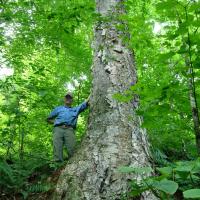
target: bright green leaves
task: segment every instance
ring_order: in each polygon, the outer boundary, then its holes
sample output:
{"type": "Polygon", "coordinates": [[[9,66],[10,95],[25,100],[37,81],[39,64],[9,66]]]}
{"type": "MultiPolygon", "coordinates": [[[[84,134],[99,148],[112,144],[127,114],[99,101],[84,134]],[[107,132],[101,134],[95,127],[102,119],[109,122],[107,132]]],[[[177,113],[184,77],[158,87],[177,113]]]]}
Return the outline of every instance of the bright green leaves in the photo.
{"type": "Polygon", "coordinates": [[[147,190],[152,190],[155,195],[156,193],[158,197],[159,196],[159,192],[157,191],[160,191],[162,196],[162,193],[169,195],[173,195],[177,190],[178,188],[178,184],[175,182],[171,180],[165,179],[167,178],[157,177],[151,177],[145,178],[149,173],[153,172],[153,169],[149,167],[136,168],[130,167],[121,167],[120,169],[119,167],[119,172],[128,173],[133,173],[140,174],[141,177],[142,175],[142,180],[137,182],[138,181],[134,180],[131,183],[131,189],[132,189],[131,193],[130,193],[133,197],[138,195],[147,190]]]}
{"type": "Polygon", "coordinates": [[[166,166],[168,167],[157,168],[157,169],[160,173],[166,177],[171,177],[172,171],[173,173],[173,168],[170,166],[166,166]]]}
{"type": "Polygon", "coordinates": [[[185,190],[187,191],[183,192],[184,198],[189,199],[187,198],[192,199],[199,199],[200,197],[200,189],[192,189],[190,190],[185,190]]]}
{"type": "Polygon", "coordinates": [[[142,177],[142,181],[138,181],[135,177],[130,183],[131,189],[130,196],[131,194],[133,198],[137,196],[143,192],[149,190],[156,196],[161,199],[168,199],[172,198],[176,191],[183,192],[184,198],[199,198],[199,194],[200,190],[198,189],[194,189],[186,190],[189,188],[198,186],[200,182],[200,178],[199,174],[200,170],[200,163],[199,159],[192,161],[185,161],[174,163],[165,167],[156,168],[156,171],[160,173],[155,176],[148,175],[153,172],[152,168],[148,167],[143,167],[139,168],[133,167],[120,167],[118,172],[125,173],[129,173],[138,174],[142,177]]]}
{"type": "MultiPolygon", "coordinates": [[[[6,22],[1,28],[1,36],[2,40],[1,45],[2,49],[1,53],[9,67],[13,68],[14,72],[13,76],[8,77],[4,80],[0,80],[1,89],[0,104],[0,115],[1,119],[0,126],[0,156],[14,160],[12,167],[0,161],[0,173],[4,178],[0,178],[0,187],[9,192],[21,192],[26,199],[28,193],[48,191],[49,187],[45,188],[42,184],[31,185],[26,181],[32,172],[34,162],[34,168],[52,159],[52,133],[51,126],[47,125],[46,119],[52,109],[55,107],[63,104],[63,98],[67,90],[69,90],[68,84],[75,82],[74,101],[74,106],[81,102],[88,97],[91,82],[90,71],[92,60],[92,56],[91,43],[93,35],[92,25],[95,20],[94,9],[94,1],[86,0],[69,1],[67,0],[44,0],[24,1],[20,0],[18,1],[4,1],[3,9],[0,14],[3,21],[6,22]]],[[[80,141],[85,131],[86,118],[88,113],[86,112],[82,114],[76,133],[77,139],[80,141]]],[[[42,180],[46,174],[46,170],[41,176],[38,181],[42,180]]]]}
{"type": "MultiPolygon", "coordinates": [[[[192,116],[188,95],[189,95],[188,81],[191,76],[188,72],[190,65],[186,64],[186,60],[190,57],[190,61],[194,69],[195,80],[198,103],[200,103],[200,87],[198,79],[200,74],[199,69],[199,60],[198,55],[199,50],[200,33],[198,27],[200,23],[199,10],[199,2],[195,1],[177,0],[144,1],[134,1],[130,0],[126,2],[128,13],[124,18],[128,23],[130,33],[132,37],[130,37],[129,46],[134,49],[138,76],[137,84],[131,87],[132,95],[123,94],[126,97],[118,96],[118,101],[129,101],[128,96],[132,97],[135,92],[140,96],[140,107],[136,112],[143,117],[144,121],[142,127],[147,128],[152,144],[160,148],[167,153],[177,151],[182,155],[183,144],[187,144],[185,148],[194,156],[196,154],[194,150],[194,144],[192,116]]],[[[178,155],[178,153],[171,156],[178,155]]]]}
{"type": "Polygon", "coordinates": [[[153,169],[150,167],[143,167],[139,168],[129,167],[120,167],[119,170],[119,172],[124,173],[133,173],[140,174],[143,178],[141,182],[139,183],[133,180],[132,184],[131,182],[132,189],[131,194],[134,196],[136,196],[146,190],[156,190],[161,191],[167,194],[174,194],[178,188],[178,184],[176,182],[169,180],[168,180],[165,178],[160,180],[156,178],[153,177],[149,178],[145,178],[146,175],[153,172],[153,169]]]}
{"type": "Polygon", "coordinates": [[[175,0],[168,0],[164,1],[161,1],[156,4],[156,9],[157,13],[162,14],[163,18],[163,21],[166,20],[166,17],[174,18],[176,15],[175,6],[177,5],[177,1],[175,0]]]}
{"type": "MultiPolygon", "coordinates": [[[[12,37],[5,35],[3,30],[1,38],[3,36],[2,48],[3,56],[7,62],[7,66],[14,68],[14,75],[4,80],[0,80],[1,88],[1,113],[0,136],[4,144],[0,143],[0,152],[16,158],[18,155],[18,147],[23,145],[25,152],[34,152],[34,156],[38,152],[43,152],[44,157],[50,158],[51,154],[49,150],[51,147],[51,130],[46,123],[46,118],[50,111],[56,106],[63,104],[63,97],[66,91],[69,81],[75,80],[80,83],[74,87],[78,90],[75,93],[76,97],[74,103],[81,103],[88,95],[90,88],[90,69],[92,61],[92,51],[90,46],[93,35],[92,25],[95,20],[94,14],[95,2],[88,0],[67,1],[59,0],[53,1],[49,0],[37,0],[33,1],[4,1],[3,8],[1,14],[2,18],[6,23],[4,28],[4,24],[2,29],[11,29],[12,37]],[[23,134],[25,135],[24,141],[20,140],[23,134]],[[5,144],[11,144],[9,149],[5,144]]],[[[82,135],[84,131],[84,120],[86,114],[84,114],[79,135],[82,135]]]]}
{"type": "Polygon", "coordinates": [[[161,191],[166,193],[167,194],[173,195],[177,190],[178,188],[178,184],[175,182],[170,180],[164,179],[160,181],[156,181],[152,184],[152,188],[153,187],[161,191]]]}
{"type": "Polygon", "coordinates": [[[164,177],[168,178],[172,178],[176,180],[181,183],[183,179],[184,180],[186,181],[186,180],[194,182],[195,180],[200,181],[200,177],[198,177],[198,175],[200,171],[200,162],[198,158],[196,161],[186,161],[178,162],[171,166],[164,167],[158,168],[157,169],[161,174],[164,177]],[[194,181],[193,179],[194,177],[194,181]]]}

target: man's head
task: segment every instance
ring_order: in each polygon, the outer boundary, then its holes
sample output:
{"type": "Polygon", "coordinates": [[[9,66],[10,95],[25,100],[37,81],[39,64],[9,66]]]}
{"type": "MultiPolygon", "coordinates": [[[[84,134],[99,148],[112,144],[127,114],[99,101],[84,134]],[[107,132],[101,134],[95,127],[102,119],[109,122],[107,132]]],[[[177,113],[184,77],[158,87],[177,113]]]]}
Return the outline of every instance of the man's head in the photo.
{"type": "Polygon", "coordinates": [[[65,95],[64,102],[66,106],[71,106],[73,102],[73,95],[71,93],[68,93],[65,95]]]}

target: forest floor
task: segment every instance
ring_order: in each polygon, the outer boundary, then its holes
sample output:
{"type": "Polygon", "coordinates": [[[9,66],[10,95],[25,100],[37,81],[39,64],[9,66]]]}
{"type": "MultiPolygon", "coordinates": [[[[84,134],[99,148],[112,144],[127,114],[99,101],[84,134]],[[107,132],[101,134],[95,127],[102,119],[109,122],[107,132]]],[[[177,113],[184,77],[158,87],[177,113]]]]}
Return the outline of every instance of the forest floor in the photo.
{"type": "Polygon", "coordinates": [[[54,191],[54,186],[56,185],[60,175],[61,171],[64,169],[65,165],[61,165],[60,167],[54,168],[54,169],[49,166],[49,164],[47,164],[37,169],[29,176],[27,181],[28,185],[32,186],[32,191],[27,193],[27,195],[25,198],[20,192],[16,193],[11,193],[13,192],[8,193],[2,192],[0,189],[0,200],[25,200],[23,199],[30,200],[42,200],[49,199],[52,195],[54,191]],[[53,187],[47,191],[41,191],[43,190],[42,187],[40,188],[38,183],[40,182],[41,178],[44,174],[45,176],[46,177],[42,180],[42,184],[47,185],[49,184],[53,187]]]}
{"type": "MultiPolygon", "coordinates": [[[[51,189],[46,192],[37,193],[33,193],[29,194],[29,195],[27,199],[28,200],[40,200],[49,199],[51,197],[54,190],[54,189],[55,188],[51,189]]],[[[55,170],[56,171],[51,172],[50,176],[46,179],[46,183],[50,183],[50,184],[55,186],[56,185],[59,178],[61,172],[64,167],[60,168],[55,170]]],[[[34,179],[37,180],[37,176],[41,176],[40,175],[36,175],[36,177],[33,177],[32,181],[34,181],[34,179]]]]}

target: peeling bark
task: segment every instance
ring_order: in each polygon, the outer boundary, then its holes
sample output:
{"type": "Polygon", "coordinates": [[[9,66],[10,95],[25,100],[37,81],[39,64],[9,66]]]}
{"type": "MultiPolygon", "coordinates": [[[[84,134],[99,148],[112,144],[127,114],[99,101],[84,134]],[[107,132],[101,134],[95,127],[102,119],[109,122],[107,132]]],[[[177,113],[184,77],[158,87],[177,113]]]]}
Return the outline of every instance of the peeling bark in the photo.
{"type": "MultiPolygon", "coordinates": [[[[122,174],[116,171],[119,166],[128,166],[139,167],[150,166],[149,157],[149,145],[146,136],[146,130],[140,128],[141,122],[141,118],[135,115],[134,109],[138,106],[138,96],[134,97],[133,102],[123,103],[116,101],[112,96],[117,93],[121,93],[137,82],[136,70],[132,53],[122,42],[121,36],[123,35],[122,31],[116,30],[116,25],[121,22],[114,19],[108,22],[98,22],[95,28],[94,50],[93,71],[93,86],[90,104],[90,111],[86,136],[82,142],[81,146],[65,168],[60,177],[53,198],[55,200],[100,200],[104,199],[109,200],[114,200],[121,199],[122,195],[130,190],[128,182],[134,178],[141,180],[140,175],[130,174],[122,174]]],[[[121,1],[117,0],[96,0],[97,11],[104,16],[117,15],[124,12],[122,8],[118,6],[121,1]]],[[[139,199],[146,199],[150,200],[155,199],[150,193],[144,193],[139,199]]]]}

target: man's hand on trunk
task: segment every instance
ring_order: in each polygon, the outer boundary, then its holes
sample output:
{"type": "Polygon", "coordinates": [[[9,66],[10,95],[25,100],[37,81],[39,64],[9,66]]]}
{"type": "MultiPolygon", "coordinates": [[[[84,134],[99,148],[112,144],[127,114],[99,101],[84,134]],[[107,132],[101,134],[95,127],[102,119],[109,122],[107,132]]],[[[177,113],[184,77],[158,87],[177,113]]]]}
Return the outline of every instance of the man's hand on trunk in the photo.
{"type": "Polygon", "coordinates": [[[90,94],[86,100],[85,100],[88,105],[89,105],[91,94],[90,94]]]}
{"type": "Polygon", "coordinates": [[[47,118],[47,122],[50,124],[54,124],[54,119],[51,119],[47,118]]]}

